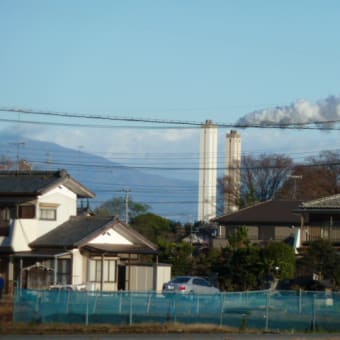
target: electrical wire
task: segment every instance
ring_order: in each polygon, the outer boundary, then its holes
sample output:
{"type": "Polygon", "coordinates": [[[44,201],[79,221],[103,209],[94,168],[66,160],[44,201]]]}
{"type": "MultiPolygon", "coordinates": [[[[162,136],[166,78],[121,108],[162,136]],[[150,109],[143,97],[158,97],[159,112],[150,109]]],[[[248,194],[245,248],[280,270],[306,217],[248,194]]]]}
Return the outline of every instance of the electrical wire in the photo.
{"type": "MultiPolygon", "coordinates": [[[[54,117],[85,119],[108,121],[122,121],[140,123],[146,123],[172,125],[179,125],[177,126],[185,125],[193,127],[202,127],[202,122],[156,119],[152,118],[152,119],[121,116],[106,115],[100,114],[82,114],[61,112],[43,111],[22,108],[0,107],[0,112],[17,113],[54,117]]],[[[217,122],[213,124],[217,127],[226,128],[239,128],[244,129],[249,128],[272,129],[282,129],[305,130],[340,130],[340,128],[333,126],[329,126],[339,123],[340,120],[328,120],[326,121],[314,121],[307,123],[275,123],[265,122],[257,124],[248,124],[234,123],[236,124],[217,122]],[[318,125],[316,126],[310,126],[312,125],[318,125]]]]}

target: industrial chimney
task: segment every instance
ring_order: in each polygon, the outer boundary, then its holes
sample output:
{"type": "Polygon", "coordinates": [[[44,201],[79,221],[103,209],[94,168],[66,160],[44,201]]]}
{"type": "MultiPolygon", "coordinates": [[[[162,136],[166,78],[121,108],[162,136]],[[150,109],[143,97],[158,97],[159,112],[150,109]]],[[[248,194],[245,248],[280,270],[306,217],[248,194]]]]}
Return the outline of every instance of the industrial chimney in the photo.
{"type": "Polygon", "coordinates": [[[231,130],[229,134],[226,135],[226,168],[225,172],[224,203],[224,213],[227,214],[234,212],[238,210],[240,193],[240,177],[241,155],[241,137],[236,130],[231,130]]]}
{"type": "Polygon", "coordinates": [[[211,120],[206,120],[205,124],[202,125],[201,133],[200,156],[199,185],[198,214],[198,221],[208,222],[211,218],[216,217],[216,203],[217,181],[217,126],[213,124],[211,120]]]}

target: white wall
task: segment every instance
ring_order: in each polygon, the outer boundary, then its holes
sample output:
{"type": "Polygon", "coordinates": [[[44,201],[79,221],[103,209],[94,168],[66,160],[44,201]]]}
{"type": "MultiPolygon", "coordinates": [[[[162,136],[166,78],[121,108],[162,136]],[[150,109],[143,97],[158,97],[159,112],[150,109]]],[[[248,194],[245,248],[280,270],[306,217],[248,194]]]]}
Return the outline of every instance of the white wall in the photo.
{"type": "Polygon", "coordinates": [[[156,291],[161,292],[162,290],[163,284],[171,280],[171,265],[165,265],[159,264],[157,267],[157,272],[156,287],[156,291]]]}
{"type": "Polygon", "coordinates": [[[77,285],[84,284],[86,281],[86,272],[84,272],[83,267],[84,269],[83,263],[86,259],[81,255],[79,250],[77,249],[73,249],[72,252],[72,280],[71,284],[73,285],[77,285]]]}
{"type": "Polygon", "coordinates": [[[75,194],[64,186],[60,185],[59,187],[54,189],[47,193],[38,197],[37,201],[35,201],[36,209],[36,218],[32,219],[16,219],[14,222],[12,236],[9,244],[13,247],[14,251],[26,251],[31,249],[27,245],[37,238],[47,233],[66,221],[72,216],[77,215],[77,198],[75,194]],[[56,220],[51,221],[39,219],[39,205],[41,203],[58,205],[56,220]]]}

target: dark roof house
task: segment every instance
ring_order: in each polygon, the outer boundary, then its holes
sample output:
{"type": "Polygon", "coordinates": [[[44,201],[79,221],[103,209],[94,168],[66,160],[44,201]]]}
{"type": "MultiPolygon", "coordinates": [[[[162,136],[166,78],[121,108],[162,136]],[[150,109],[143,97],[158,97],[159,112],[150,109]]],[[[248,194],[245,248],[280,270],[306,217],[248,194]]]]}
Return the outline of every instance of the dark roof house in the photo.
{"type": "Polygon", "coordinates": [[[300,215],[293,211],[298,208],[302,202],[298,200],[269,200],[267,201],[258,203],[240,210],[236,212],[213,219],[212,221],[217,223],[223,227],[216,242],[216,244],[226,245],[226,242],[221,242],[221,239],[226,239],[229,233],[234,233],[237,228],[246,226],[248,230],[248,235],[251,241],[258,243],[270,241],[283,241],[288,240],[293,236],[295,227],[299,227],[300,223],[300,215]]]}

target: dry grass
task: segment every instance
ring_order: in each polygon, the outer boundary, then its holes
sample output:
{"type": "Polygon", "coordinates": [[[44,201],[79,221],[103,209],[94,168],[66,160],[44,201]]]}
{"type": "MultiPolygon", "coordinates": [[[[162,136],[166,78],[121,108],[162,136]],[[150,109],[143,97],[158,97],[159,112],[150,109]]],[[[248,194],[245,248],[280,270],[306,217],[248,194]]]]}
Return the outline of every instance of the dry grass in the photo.
{"type": "Polygon", "coordinates": [[[238,333],[237,329],[207,325],[162,324],[144,324],[129,326],[101,325],[87,325],[71,324],[73,325],[65,324],[30,324],[6,322],[2,322],[0,325],[0,334],[78,334],[97,334],[140,333],[138,334],[147,333],[238,333]]]}

